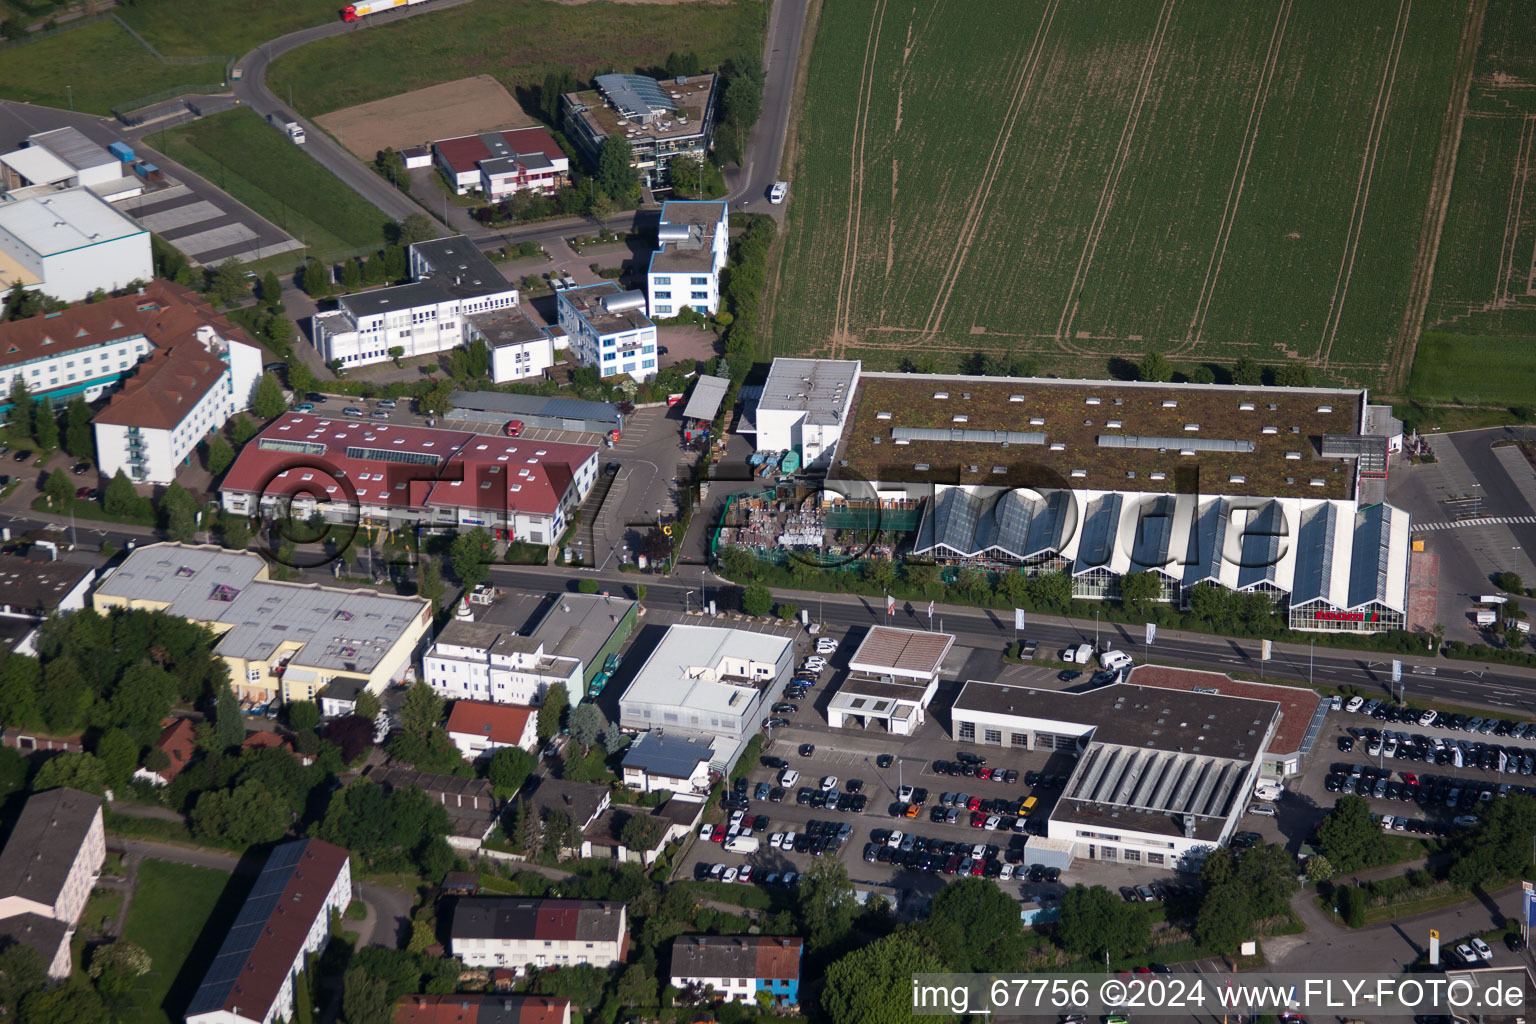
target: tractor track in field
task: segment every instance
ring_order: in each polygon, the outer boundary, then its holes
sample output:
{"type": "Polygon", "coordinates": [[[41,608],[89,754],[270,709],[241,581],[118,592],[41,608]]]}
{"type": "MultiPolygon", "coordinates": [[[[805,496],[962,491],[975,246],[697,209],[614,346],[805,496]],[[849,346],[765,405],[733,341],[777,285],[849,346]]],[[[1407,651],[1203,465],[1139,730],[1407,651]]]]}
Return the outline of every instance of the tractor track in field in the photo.
{"type": "Polygon", "coordinates": [[[852,341],[850,324],[858,255],[857,250],[862,209],[863,167],[864,142],[867,136],[869,107],[878,60],[878,46],[888,0],[877,0],[867,36],[856,106],[853,143],[850,148],[850,189],[843,258],[840,273],[831,344],[834,359],[852,341]]]}
{"type": "Polygon", "coordinates": [[[1090,267],[1113,205],[1119,180],[1129,160],[1135,134],[1151,85],[1176,0],[1164,0],[1137,84],[1137,89],[1125,122],[1110,171],[1099,199],[1066,299],[1055,335],[1057,344],[1069,353],[1080,356],[1090,354],[1071,343],[1071,329],[1080,301],[1079,291],[1090,267]]]}
{"type": "Polygon", "coordinates": [[[1294,0],[1283,0],[1277,11],[1276,18],[1242,143],[1218,229],[1216,240],[1184,343],[1173,348],[1167,354],[1171,356],[1183,355],[1199,345],[1205,322],[1219,282],[1224,257],[1242,197],[1251,160],[1256,149],[1264,111],[1275,74],[1278,67],[1285,34],[1294,0]]]}
{"type": "Polygon", "coordinates": [[[1388,117],[1398,66],[1412,11],[1412,0],[1400,0],[1398,14],[1384,67],[1365,147],[1345,246],[1323,330],[1316,362],[1324,367],[1328,365],[1344,307],[1368,208],[1370,189],[1381,141],[1388,117]]]}

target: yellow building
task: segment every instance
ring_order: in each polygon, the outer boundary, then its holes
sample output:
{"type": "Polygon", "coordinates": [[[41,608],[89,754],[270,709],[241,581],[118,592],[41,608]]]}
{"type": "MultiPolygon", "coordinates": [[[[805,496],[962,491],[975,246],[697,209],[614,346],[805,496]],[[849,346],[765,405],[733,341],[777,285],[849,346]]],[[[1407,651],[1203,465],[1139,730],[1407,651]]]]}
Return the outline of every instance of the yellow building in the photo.
{"type": "Polygon", "coordinates": [[[282,701],[315,700],[321,690],[332,682],[377,693],[405,676],[417,652],[429,635],[432,618],[428,600],[384,595],[372,591],[273,581],[263,556],[206,545],[159,543],[137,548],[98,587],[92,597],[93,607],[100,613],[116,607],[164,611],[209,626],[219,637],[214,650],[229,665],[232,686],[244,705],[261,705],[281,696],[282,701]]]}

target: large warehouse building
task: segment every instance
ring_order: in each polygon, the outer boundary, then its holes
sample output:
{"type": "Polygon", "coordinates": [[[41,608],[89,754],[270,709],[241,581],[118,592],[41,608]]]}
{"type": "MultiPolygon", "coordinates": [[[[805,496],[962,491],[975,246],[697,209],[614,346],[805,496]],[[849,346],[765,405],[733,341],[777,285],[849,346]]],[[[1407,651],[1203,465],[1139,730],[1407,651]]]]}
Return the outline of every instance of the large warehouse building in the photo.
{"type": "Polygon", "coordinates": [[[37,197],[0,202],[0,278],[8,287],[18,282],[26,289],[38,290],[66,302],[79,302],[95,291],[117,291],[135,281],[146,282],[154,277],[149,232],[124,216],[88,188],[78,187],[37,197]]]}
{"type": "Polygon", "coordinates": [[[1046,749],[1076,754],[1078,760],[1048,821],[1047,838],[1070,847],[1075,858],[1160,868],[1194,869],[1210,850],[1229,841],[1248,805],[1264,754],[1281,721],[1281,705],[1274,701],[1187,690],[1118,683],[1077,694],[973,680],[966,683],[951,709],[951,736],[959,743],[1020,749],[1046,749]]]}
{"type": "MultiPolygon", "coordinates": [[[[1282,388],[874,373],[857,373],[846,416],[822,403],[838,434],[828,468],[829,489],[842,493],[923,500],[924,510],[912,553],[943,563],[1070,573],[1077,598],[1117,597],[1121,578],[1134,571],[1158,574],[1162,600],[1185,603],[1193,587],[1205,582],[1241,592],[1264,592],[1284,605],[1293,629],[1367,632],[1405,626],[1410,517],[1381,502],[1361,507],[1359,477],[1377,473],[1396,438],[1373,432],[1402,429],[1360,389],[1282,388]]],[[[778,406],[810,401],[785,386],[766,391],[755,416],[760,448],[764,448],[764,422],[778,406]]],[[[778,367],[769,377],[815,379],[820,368],[778,367]]]]}

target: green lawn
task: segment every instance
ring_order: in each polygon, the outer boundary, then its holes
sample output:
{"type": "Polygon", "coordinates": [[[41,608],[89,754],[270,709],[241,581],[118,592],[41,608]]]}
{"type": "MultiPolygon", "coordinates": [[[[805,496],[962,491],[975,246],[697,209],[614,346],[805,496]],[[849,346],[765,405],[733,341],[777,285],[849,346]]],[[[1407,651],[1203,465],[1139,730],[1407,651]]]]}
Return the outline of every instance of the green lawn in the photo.
{"type": "Polygon", "coordinates": [[[1428,332],[1420,340],[1412,372],[1410,395],[1415,401],[1504,407],[1536,405],[1536,337],[1497,337],[1428,332]]]}
{"type": "Polygon", "coordinates": [[[118,16],[166,56],[215,55],[239,57],[262,43],[303,28],[338,20],[343,0],[247,0],[236,8],[203,0],[139,0],[117,10],[118,16]]]}
{"type": "Polygon", "coordinates": [[[224,66],[214,63],[187,65],[161,63],[116,23],[107,19],[39,40],[0,49],[0,97],[64,109],[72,106],[78,111],[109,115],[114,107],[176,87],[205,87],[223,82],[224,66]]]}
{"type": "Polygon", "coordinates": [[[286,96],[291,87],[294,104],[306,117],[476,74],[491,73],[514,91],[539,84],[550,69],[569,66],[583,80],[602,68],[623,71],[658,66],[672,50],[692,50],[708,68],[732,56],[761,59],[768,4],[758,0],[736,0],[720,4],[684,3],[677,4],[557,3],[546,0],[482,0],[387,25],[376,25],[312,43],[273,61],[266,80],[276,94],[286,96]]]}
{"type": "MultiPolygon", "coordinates": [[[[383,244],[384,215],[251,110],[242,107],[157,133],[148,140],[153,147],[185,165],[311,247],[315,253],[324,254],[383,244]]],[[[289,265],[300,262],[293,253],[289,265]]]]}
{"type": "Polygon", "coordinates": [[[154,967],[135,990],[129,1005],[122,1008],[119,1019],[126,1024],[169,1024],[172,1018],[165,1004],[169,995],[177,1019],[202,976],[195,963],[189,971],[187,962],[196,945],[199,963],[210,963],[235,912],[231,909],[227,920],[211,921],[232,878],[227,872],[148,859],[140,864],[137,886],[127,917],[124,937],[143,947],[151,956],[154,967]]]}
{"type": "Polygon", "coordinates": [[[974,17],[924,0],[893,0],[883,5],[825,4],[811,59],[771,331],[774,353],[859,356],[885,369],[916,352],[948,370],[973,350],[1028,353],[1047,371],[1102,376],[1109,361],[1159,348],[1182,370],[1206,360],[1228,365],[1244,354],[1271,365],[1300,356],[1316,364],[1321,379],[1374,384],[1383,379],[1402,324],[1461,23],[1462,4],[1400,5],[1394,0],[1233,4],[996,2],[974,17]]]}

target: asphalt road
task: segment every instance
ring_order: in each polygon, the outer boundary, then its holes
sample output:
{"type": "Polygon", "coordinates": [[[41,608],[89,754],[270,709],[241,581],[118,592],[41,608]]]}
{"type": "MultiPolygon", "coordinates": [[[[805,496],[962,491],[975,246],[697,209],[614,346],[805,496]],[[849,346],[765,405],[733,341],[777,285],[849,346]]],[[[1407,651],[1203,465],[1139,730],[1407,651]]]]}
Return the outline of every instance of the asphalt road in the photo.
{"type": "Polygon", "coordinates": [[[746,209],[754,204],[777,218],[782,218],[783,206],[774,207],[767,202],[767,193],[778,177],[792,105],[795,75],[798,66],[805,25],[807,0],[776,0],[771,11],[764,54],[765,81],[761,114],[748,139],[741,166],[727,172],[726,177],[732,209],[746,209]]]}

